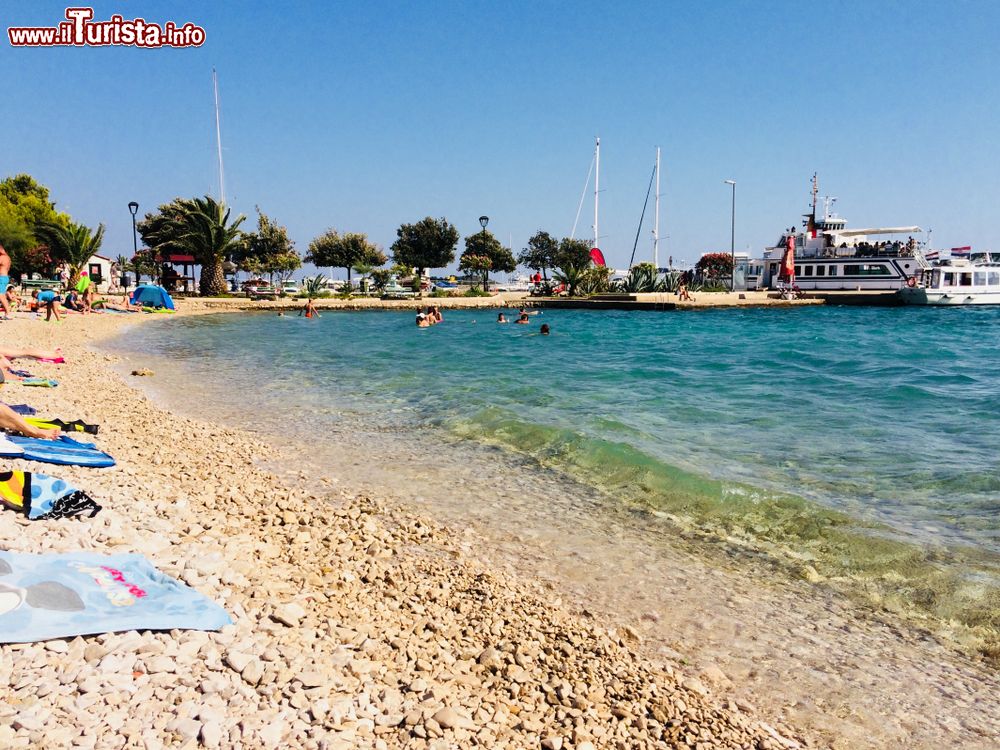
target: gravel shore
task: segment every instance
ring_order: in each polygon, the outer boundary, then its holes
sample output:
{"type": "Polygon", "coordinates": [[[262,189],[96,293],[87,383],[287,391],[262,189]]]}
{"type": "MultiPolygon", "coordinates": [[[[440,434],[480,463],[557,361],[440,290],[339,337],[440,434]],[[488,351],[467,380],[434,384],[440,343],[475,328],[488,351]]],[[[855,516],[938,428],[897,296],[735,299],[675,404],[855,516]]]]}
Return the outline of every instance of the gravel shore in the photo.
{"type": "Polygon", "coordinates": [[[4,401],[33,403],[41,413],[102,424],[99,444],[120,462],[106,471],[26,463],[31,469],[64,477],[92,494],[105,508],[95,519],[28,522],[9,512],[0,514],[3,547],[22,552],[85,550],[144,553],[158,567],[223,604],[236,622],[219,632],[130,632],[0,647],[0,747],[156,748],[160,747],[417,748],[497,747],[526,748],[792,748],[816,743],[800,731],[766,719],[693,678],[637,654],[638,635],[628,626],[613,628],[566,608],[544,584],[489,568],[466,553],[478,539],[377,499],[318,488],[297,470],[279,476],[260,467],[274,450],[249,434],[168,414],[131,387],[112,368],[115,358],[87,348],[136,318],[97,314],[52,325],[24,318],[2,324],[5,345],[63,346],[69,365],[30,363],[33,373],[57,378],[62,385],[50,390],[4,386],[4,401]]]}

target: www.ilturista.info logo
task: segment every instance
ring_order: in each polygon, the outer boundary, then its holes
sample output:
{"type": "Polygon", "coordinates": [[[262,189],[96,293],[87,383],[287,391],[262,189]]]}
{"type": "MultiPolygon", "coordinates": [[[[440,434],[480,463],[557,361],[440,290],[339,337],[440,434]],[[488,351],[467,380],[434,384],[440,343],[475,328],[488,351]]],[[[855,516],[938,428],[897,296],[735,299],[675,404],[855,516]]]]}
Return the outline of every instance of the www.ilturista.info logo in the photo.
{"type": "Polygon", "coordinates": [[[51,27],[8,27],[8,34],[11,45],[17,47],[58,46],[128,46],[156,48],[161,47],[197,47],[204,43],[206,36],[205,29],[190,22],[180,25],[168,21],[162,25],[139,18],[127,21],[122,15],[112,15],[108,21],[94,22],[94,9],[87,7],[68,7],[65,12],[66,21],[51,27]]]}

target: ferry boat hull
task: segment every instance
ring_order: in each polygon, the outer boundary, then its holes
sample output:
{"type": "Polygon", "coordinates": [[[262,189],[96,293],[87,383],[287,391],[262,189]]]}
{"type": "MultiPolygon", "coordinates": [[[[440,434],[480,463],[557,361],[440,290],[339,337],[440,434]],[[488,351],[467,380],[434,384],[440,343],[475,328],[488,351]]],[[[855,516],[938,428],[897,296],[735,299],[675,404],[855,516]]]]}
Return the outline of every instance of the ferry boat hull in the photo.
{"type": "Polygon", "coordinates": [[[958,292],[918,288],[903,288],[897,293],[905,305],[915,305],[957,306],[970,305],[1000,305],[1000,290],[992,291],[958,292]]]}

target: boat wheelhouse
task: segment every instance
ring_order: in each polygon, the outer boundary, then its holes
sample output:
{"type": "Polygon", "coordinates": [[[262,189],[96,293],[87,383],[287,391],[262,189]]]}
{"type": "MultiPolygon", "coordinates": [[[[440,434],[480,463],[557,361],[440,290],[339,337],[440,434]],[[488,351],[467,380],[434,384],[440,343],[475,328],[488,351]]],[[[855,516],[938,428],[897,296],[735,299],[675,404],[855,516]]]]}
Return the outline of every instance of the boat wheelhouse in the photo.
{"type": "Polygon", "coordinates": [[[746,286],[751,289],[784,289],[789,285],[781,272],[782,261],[790,235],[795,244],[793,285],[804,291],[890,291],[902,289],[909,279],[917,276],[930,265],[922,254],[923,244],[914,237],[923,231],[919,226],[907,226],[848,229],[846,220],[830,211],[835,198],[824,198],[823,218],[817,217],[817,200],[818,184],[814,174],[812,192],[812,211],[804,215],[803,230],[790,229],[783,233],[776,245],[765,249],[763,258],[750,260],[747,265],[746,286]]]}

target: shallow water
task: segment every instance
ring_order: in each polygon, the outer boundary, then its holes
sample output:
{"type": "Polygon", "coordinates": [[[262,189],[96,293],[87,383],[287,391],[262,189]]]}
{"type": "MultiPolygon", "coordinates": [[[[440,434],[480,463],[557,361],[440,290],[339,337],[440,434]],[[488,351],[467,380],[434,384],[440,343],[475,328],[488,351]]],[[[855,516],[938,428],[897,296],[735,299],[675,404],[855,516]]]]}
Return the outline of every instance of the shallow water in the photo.
{"type": "Polygon", "coordinates": [[[433,502],[502,524],[513,497],[532,496],[538,525],[593,520],[600,508],[631,509],[691,531],[704,540],[765,553],[770,560],[819,580],[829,580],[889,610],[913,609],[972,628],[988,641],[1000,626],[1000,431],[997,309],[812,308],[706,311],[689,313],[546,311],[527,326],[498,325],[490,311],[447,311],[444,325],[416,330],[410,312],[327,312],[319,321],[271,314],[187,317],[137,329],[117,346],[171,358],[180,368],[170,374],[158,369],[158,385],[189,409],[270,432],[308,439],[315,447],[313,458],[334,469],[363,465],[365,479],[407,494],[436,493],[433,502]],[[199,404],[183,404],[191,376],[199,381],[199,404]],[[477,487],[476,474],[489,465],[490,486],[477,487]],[[552,336],[537,335],[542,320],[552,325],[552,336]]]}

